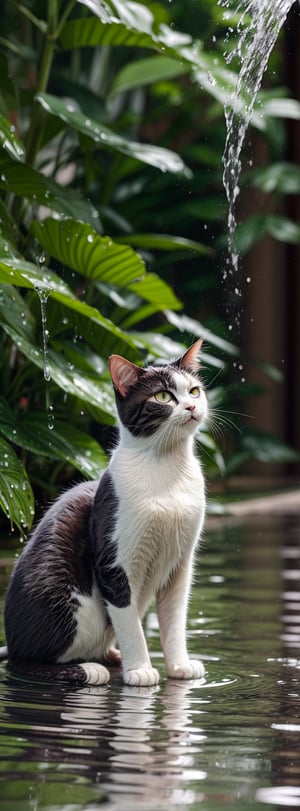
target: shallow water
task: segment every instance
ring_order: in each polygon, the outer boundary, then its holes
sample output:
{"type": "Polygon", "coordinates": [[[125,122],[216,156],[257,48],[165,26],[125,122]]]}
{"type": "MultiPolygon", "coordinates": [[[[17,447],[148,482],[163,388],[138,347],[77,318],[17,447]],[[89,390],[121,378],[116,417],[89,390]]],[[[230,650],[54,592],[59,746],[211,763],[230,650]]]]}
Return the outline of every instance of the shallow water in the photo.
{"type": "Polygon", "coordinates": [[[207,671],[205,680],[183,683],[165,679],[155,613],[149,616],[148,635],[154,664],[161,670],[162,680],[158,688],[130,688],[122,685],[119,672],[114,670],[111,684],[105,687],[72,688],[26,682],[9,674],[4,664],[0,671],[0,797],[3,811],[75,811],[105,809],[112,811],[180,809],[187,808],[191,811],[214,811],[225,808],[237,811],[249,809],[300,808],[300,516],[276,515],[224,523],[207,529],[198,560],[190,608],[189,647],[194,655],[202,655],[207,671]]]}

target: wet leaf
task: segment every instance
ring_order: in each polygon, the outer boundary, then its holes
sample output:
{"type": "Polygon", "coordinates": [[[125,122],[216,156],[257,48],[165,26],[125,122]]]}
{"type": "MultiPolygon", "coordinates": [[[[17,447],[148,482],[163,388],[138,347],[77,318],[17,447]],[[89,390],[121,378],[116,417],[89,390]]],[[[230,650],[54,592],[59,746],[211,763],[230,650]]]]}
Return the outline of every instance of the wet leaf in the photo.
{"type": "Polygon", "coordinates": [[[6,441],[0,437],[0,506],[2,510],[12,523],[16,525],[21,531],[25,527],[30,528],[33,522],[34,510],[34,499],[32,490],[25,470],[12,447],[6,441]]]}
{"type": "Polygon", "coordinates": [[[6,117],[2,114],[0,114],[0,146],[12,157],[20,162],[24,159],[25,155],[25,150],[23,145],[18,137],[15,132],[15,128],[6,117]]]}
{"type": "Polygon", "coordinates": [[[129,246],[113,242],[109,237],[99,236],[95,230],[86,224],[71,219],[59,221],[48,218],[41,223],[36,220],[32,225],[33,232],[45,250],[62,263],[86,277],[94,281],[103,281],[123,287],[132,281],[145,275],[145,265],[140,256],[129,246]]]}
{"type": "MultiPolygon", "coordinates": [[[[65,316],[69,320],[95,349],[106,358],[112,352],[124,354],[130,359],[136,360],[137,352],[132,339],[111,321],[103,316],[99,310],[77,299],[67,285],[49,269],[44,267],[42,272],[32,263],[13,258],[4,262],[0,259],[0,283],[30,288],[38,289],[49,294],[48,299],[48,308],[50,304],[50,297],[63,307],[64,311],[61,316],[61,324],[65,316]]],[[[2,306],[3,327],[7,330],[7,326],[12,326],[13,330],[17,329],[18,339],[17,346],[21,347],[21,341],[23,334],[21,323],[16,325],[15,317],[11,324],[10,314],[2,306]]],[[[36,350],[34,348],[33,363],[36,350]]],[[[57,316],[59,311],[57,307],[57,316]]]]}
{"type": "Polygon", "coordinates": [[[57,418],[54,411],[50,421],[47,414],[35,413],[23,417],[19,422],[19,427],[22,431],[23,441],[19,442],[20,446],[38,455],[68,462],[76,468],[86,477],[90,479],[97,479],[100,472],[107,464],[107,458],[101,446],[87,434],[79,429],[57,418]]]}
{"type": "Polygon", "coordinates": [[[14,161],[7,159],[0,159],[0,188],[7,189],[20,197],[37,202],[41,205],[70,217],[77,218],[89,223],[94,226],[99,219],[97,211],[90,201],[81,197],[79,193],[75,190],[62,187],[51,178],[44,175],[29,165],[24,163],[20,172],[20,165],[14,161]]]}
{"type": "Polygon", "coordinates": [[[191,177],[191,173],[177,153],[165,148],[150,144],[139,143],[128,139],[114,132],[98,121],[88,118],[81,110],[77,102],[71,99],[64,99],[45,93],[38,93],[36,99],[49,114],[56,116],[69,126],[87,136],[103,149],[113,149],[160,170],[191,177]]]}
{"type": "Polygon", "coordinates": [[[69,462],[88,478],[97,478],[101,469],[107,464],[107,458],[102,448],[97,442],[84,432],[73,426],[55,417],[55,413],[51,413],[51,420],[47,412],[37,412],[25,414],[17,414],[13,412],[4,398],[0,398],[0,433],[14,444],[35,454],[58,460],[69,462]]]}
{"type": "MultiPolygon", "coordinates": [[[[113,424],[114,420],[115,408],[114,399],[111,384],[107,381],[94,378],[75,367],[59,354],[50,348],[48,355],[48,361],[51,378],[62,390],[76,398],[83,401],[88,409],[92,408],[95,418],[107,424],[113,424]]],[[[7,323],[3,323],[2,326],[6,333],[9,334],[19,350],[25,357],[42,371],[44,370],[44,362],[43,351],[7,323]]]]}

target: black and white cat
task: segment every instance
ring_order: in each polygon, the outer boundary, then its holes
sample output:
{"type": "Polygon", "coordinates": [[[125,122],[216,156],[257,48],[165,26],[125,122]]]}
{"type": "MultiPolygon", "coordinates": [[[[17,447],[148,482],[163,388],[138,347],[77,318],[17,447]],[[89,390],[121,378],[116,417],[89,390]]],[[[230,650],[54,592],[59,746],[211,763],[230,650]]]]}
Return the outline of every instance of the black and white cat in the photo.
{"type": "Polygon", "coordinates": [[[199,376],[199,354],[202,342],[198,340],[182,357],[170,364],[141,368],[118,355],[110,356],[110,372],[114,387],[119,420],[120,437],[107,469],[97,482],[81,482],[58,498],[42,518],[16,564],[6,596],[5,625],[9,661],[13,668],[35,677],[100,685],[108,682],[110,674],[103,662],[121,664],[125,684],[142,686],[158,684],[159,675],[151,664],[142,624],[143,618],[152,600],[156,600],[162,647],[168,676],[183,679],[199,678],[204,674],[201,661],[189,659],[186,646],[186,619],[194,550],[202,528],[205,510],[204,482],[199,462],[193,451],[193,436],[207,415],[207,399],[199,376]],[[114,648],[116,639],[120,650],[114,648]]]}

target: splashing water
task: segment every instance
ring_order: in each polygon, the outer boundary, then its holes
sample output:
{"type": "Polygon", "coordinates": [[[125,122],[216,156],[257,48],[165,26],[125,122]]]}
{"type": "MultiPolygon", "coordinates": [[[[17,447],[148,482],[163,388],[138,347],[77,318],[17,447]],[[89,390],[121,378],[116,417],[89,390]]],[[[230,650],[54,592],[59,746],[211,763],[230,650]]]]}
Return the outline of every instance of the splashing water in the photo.
{"type": "MultiPolygon", "coordinates": [[[[244,0],[240,0],[233,10],[231,0],[219,0],[219,4],[225,8],[224,17],[229,16],[229,12],[234,12],[241,16],[237,27],[238,43],[234,49],[224,54],[228,65],[236,56],[241,64],[235,90],[225,107],[225,114],[227,133],[223,158],[224,169],[223,180],[228,202],[228,253],[227,268],[224,272],[224,279],[238,269],[238,255],[234,249],[234,236],[236,225],[235,205],[239,192],[239,177],[241,169],[241,152],[248,126],[252,115],[255,102],[270,55],[289,11],[293,4],[293,0],[244,0]]],[[[226,39],[228,43],[232,29],[229,29],[226,39]]],[[[241,295],[240,289],[235,287],[236,295],[241,295]]]]}

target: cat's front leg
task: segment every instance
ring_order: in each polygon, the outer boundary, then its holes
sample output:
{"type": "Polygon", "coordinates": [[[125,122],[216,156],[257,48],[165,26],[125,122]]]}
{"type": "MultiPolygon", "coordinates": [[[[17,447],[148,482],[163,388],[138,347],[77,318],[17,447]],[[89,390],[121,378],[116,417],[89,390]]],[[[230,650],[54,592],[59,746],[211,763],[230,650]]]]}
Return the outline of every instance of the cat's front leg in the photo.
{"type": "Polygon", "coordinates": [[[108,604],[107,609],[111,619],[118,641],[121,653],[124,683],[134,686],[152,686],[157,684],[159,680],[159,674],[157,670],[152,667],[143,630],[136,606],[133,604],[121,608],[108,604]]]}
{"type": "Polygon", "coordinates": [[[157,595],[157,607],[159,620],[161,641],[163,649],[167,673],[171,677],[181,679],[190,679],[203,677],[205,671],[202,662],[198,660],[190,659],[187,651],[186,640],[186,624],[189,589],[192,575],[192,559],[184,562],[173,575],[165,587],[160,590],[157,595]]]}

